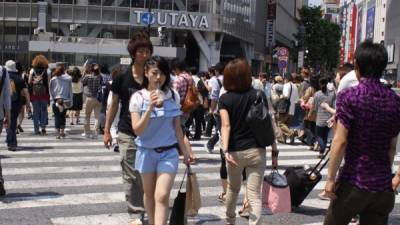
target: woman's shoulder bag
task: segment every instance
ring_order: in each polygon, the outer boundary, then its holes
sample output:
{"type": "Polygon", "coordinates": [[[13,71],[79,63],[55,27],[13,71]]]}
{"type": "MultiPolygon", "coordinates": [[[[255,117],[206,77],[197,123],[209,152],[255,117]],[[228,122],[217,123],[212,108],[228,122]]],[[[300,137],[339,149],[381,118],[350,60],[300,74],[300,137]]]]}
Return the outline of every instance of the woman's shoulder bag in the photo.
{"type": "Polygon", "coordinates": [[[251,131],[255,138],[258,146],[263,147],[269,146],[273,144],[275,137],[270,115],[268,111],[268,104],[265,96],[262,91],[257,90],[256,96],[256,100],[252,104],[246,117],[246,122],[249,126],[251,131]]]}

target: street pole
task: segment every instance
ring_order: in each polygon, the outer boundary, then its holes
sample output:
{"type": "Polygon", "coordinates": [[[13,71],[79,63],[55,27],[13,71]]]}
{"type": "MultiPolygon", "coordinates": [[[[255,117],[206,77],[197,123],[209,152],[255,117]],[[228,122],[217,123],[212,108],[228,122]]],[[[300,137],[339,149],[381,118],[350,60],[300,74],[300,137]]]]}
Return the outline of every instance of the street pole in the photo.
{"type": "Polygon", "coordinates": [[[151,24],[153,17],[151,16],[152,6],[153,0],[150,0],[148,8],[149,17],[151,18],[149,22],[148,23],[147,31],[148,33],[149,39],[150,37],[151,24]]]}

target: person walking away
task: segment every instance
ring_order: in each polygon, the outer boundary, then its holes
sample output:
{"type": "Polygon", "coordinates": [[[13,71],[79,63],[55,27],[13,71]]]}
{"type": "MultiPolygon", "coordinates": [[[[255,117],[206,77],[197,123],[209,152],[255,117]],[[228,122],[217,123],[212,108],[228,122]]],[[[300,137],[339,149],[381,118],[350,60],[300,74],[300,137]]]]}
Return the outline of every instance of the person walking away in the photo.
{"type": "Polygon", "coordinates": [[[143,198],[143,190],[142,183],[139,171],[135,169],[136,145],[134,141],[136,136],[132,128],[131,117],[129,109],[129,102],[132,96],[136,91],[141,90],[144,77],[144,64],[150,57],[153,51],[153,46],[147,34],[143,32],[136,32],[128,44],[127,49],[133,62],[128,68],[122,68],[120,73],[114,78],[111,86],[112,98],[110,105],[108,109],[103,139],[105,147],[109,148],[112,144],[112,138],[110,133],[111,125],[115,118],[118,109],[118,105],[121,104],[121,111],[119,115],[118,132],[118,142],[121,159],[120,163],[122,168],[122,176],[124,184],[125,197],[128,204],[128,212],[130,219],[129,225],[142,225],[142,218],[144,213],[143,198]]]}
{"type": "Polygon", "coordinates": [[[86,98],[85,105],[85,120],[83,137],[97,139],[99,132],[99,116],[101,108],[101,99],[98,99],[98,94],[101,90],[102,86],[102,78],[100,72],[100,66],[96,61],[92,61],[87,63],[90,68],[90,73],[83,76],[82,80],[82,84],[84,88],[84,94],[86,98]],[[94,128],[94,133],[91,132],[90,124],[90,120],[92,112],[94,112],[95,121],[94,128]]]}
{"type": "Polygon", "coordinates": [[[205,130],[205,112],[207,111],[208,107],[208,97],[209,95],[208,90],[205,84],[205,82],[206,72],[203,71],[198,74],[199,79],[196,85],[198,91],[201,96],[201,105],[193,112],[194,116],[195,124],[195,129],[194,140],[200,140],[202,135],[203,127],[205,130]]]}
{"type": "MultiPolygon", "coordinates": [[[[185,70],[186,70],[186,66],[184,62],[183,61],[176,58],[172,62],[171,64],[172,72],[177,75],[173,83],[173,88],[179,93],[180,99],[180,104],[182,108],[182,106],[188,93],[189,87],[194,82],[192,78],[185,70]]],[[[185,134],[186,134],[185,126],[187,119],[188,121],[189,114],[184,112],[183,112],[181,116],[182,129],[184,133],[185,134]]],[[[195,157],[191,147],[191,145],[187,136],[185,135],[184,138],[185,145],[189,152],[191,157],[194,159],[195,157]]]]}
{"type": "MultiPolygon", "coordinates": [[[[12,60],[8,60],[5,65],[5,67],[8,73],[10,82],[9,84],[10,88],[11,102],[11,118],[9,126],[6,130],[7,136],[6,140],[9,151],[16,151],[18,146],[17,141],[17,134],[16,136],[17,128],[17,124],[18,116],[22,106],[22,96],[29,98],[28,91],[24,80],[20,76],[16,68],[16,63],[12,60]]],[[[27,109],[30,110],[30,101],[28,101],[27,109]]]]}
{"type": "Polygon", "coordinates": [[[289,128],[290,125],[295,112],[295,106],[298,101],[299,101],[298,92],[297,86],[293,84],[292,79],[293,79],[291,75],[290,74],[286,74],[285,79],[284,78],[285,83],[283,86],[283,92],[282,96],[280,100],[283,101],[288,101],[284,108],[276,110],[278,111],[278,125],[282,131],[284,143],[289,136],[290,139],[290,143],[293,144],[296,133],[294,129],[289,128]]]}
{"type": "Polygon", "coordinates": [[[47,109],[49,101],[49,88],[50,74],[47,73],[48,61],[45,56],[41,55],[37,55],[32,61],[32,68],[29,74],[28,83],[30,94],[31,101],[33,108],[33,113],[34,133],[39,134],[46,135],[46,127],[48,123],[48,109],[47,109]],[[41,129],[39,132],[39,127],[41,129]]]}
{"type": "MultiPolygon", "coordinates": [[[[228,186],[226,200],[226,224],[232,225],[235,224],[236,216],[235,212],[237,200],[241,185],[242,173],[244,169],[246,170],[247,184],[246,190],[250,207],[249,218],[249,225],[256,225],[262,224],[261,186],[263,181],[264,173],[266,166],[266,149],[257,145],[256,141],[247,124],[245,121],[247,114],[257,97],[257,91],[251,87],[251,68],[245,59],[234,59],[227,64],[224,70],[224,78],[223,85],[227,92],[220,97],[219,104],[219,108],[222,126],[221,127],[222,149],[227,163],[228,181],[228,186]]],[[[276,153],[273,157],[273,166],[276,166],[276,153]]],[[[273,146],[273,151],[276,152],[276,145],[273,146]]],[[[264,100],[266,101],[265,95],[263,95],[264,100]]]]}
{"type": "MultiPolygon", "coordinates": [[[[0,134],[2,133],[3,127],[6,129],[10,126],[9,125],[11,118],[11,104],[10,81],[9,76],[6,69],[4,67],[0,66],[0,134]]],[[[2,175],[1,156],[0,159],[0,196],[4,196],[6,195],[6,191],[4,187],[4,180],[2,175]]]]}
{"type": "Polygon", "coordinates": [[[215,144],[218,142],[219,138],[220,124],[220,120],[219,113],[217,107],[221,89],[222,88],[223,76],[224,65],[221,61],[214,67],[215,76],[211,77],[210,82],[209,80],[209,85],[211,89],[210,92],[210,97],[211,101],[208,114],[213,117],[214,120],[216,125],[215,126],[215,132],[213,135],[205,145],[205,147],[208,152],[208,153],[212,153],[214,149],[215,144]]]}
{"type": "Polygon", "coordinates": [[[135,166],[140,172],[143,180],[144,202],[149,224],[166,225],[169,213],[169,196],[174,183],[175,176],[178,170],[179,156],[178,147],[184,156],[184,161],[188,166],[191,159],[187,150],[183,139],[184,135],[181,127],[179,94],[169,87],[170,77],[168,62],[164,58],[157,56],[153,56],[145,65],[144,89],[137,92],[133,95],[130,104],[130,109],[132,121],[132,128],[138,136],[135,140],[138,149],[136,155],[136,161],[135,166]]]}
{"type": "Polygon", "coordinates": [[[52,107],[55,118],[56,139],[65,138],[66,115],[67,109],[71,107],[73,103],[72,80],[70,76],[65,73],[64,65],[61,64],[56,66],[56,68],[54,72],[55,76],[51,79],[50,84],[50,98],[52,103],[52,107]]]}
{"type": "MultiPolygon", "coordinates": [[[[111,145],[114,152],[119,152],[118,137],[118,128],[119,118],[117,117],[113,122],[110,129],[111,139],[112,137],[111,145]]],[[[111,107],[112,99],[113,94],[111,90],[112,80],[109,83],[109,91],[107,97],[107,105],[106,116],[108,112],[110,107],[111,107]]],[[[112,79],[115,79],[116,77],[120,72],[121,68],[117,67],[119,68],[114,68],[111,74],[112,75],[112,79]]],[[[118,106],[117,113],[115,114],[119,115],[121,110],[121,105],[120,102],[118,106]]]]}
{"type": "Polygon", "coordinates": [[[79,125],[80,121],[80,111],[82,110],[83,106],[83,86],[81,81],[82,75],[80,70],[76,67],[75,66],[72,70],[71,76],[72,80],[72,89],[73,97],[72,106],[69,110],[70,114],[69,115],[70,121],[70,125],[74,125],[74,118],[75,120],[75,124],[79,125]]]}
{"type": "Polygon", "coordinates": [[[319,158],[322,158],[324,154],[326,148],[328,135],[329,134],[330,126],[328,126],[328,121],[332,115],[329,111],[325,110],[322,106],[322,103],[327,103],[330,107],[334,107],[335,99],[336,95],[333,91],[329,91],[327,86],[329,81],[328,77],[323,77],[319,79],[319,85],[321,90],[317,91],[314,97],[313,103],[313,107],[316,112],[316,126],[315,131],[316,137],[319,147],[319,158]]]}
{"type": "Polygon", "coordinates": [[[358,46],[355,53],[355,72],[360,81],[358,85],[339,92],[336,103],[336,113],[337,127],[331,149],[327,178],[325,189],[326,195],[332,199],[324,221],[324,225],[347,225],[354,216],[360,215],[360,225],[383,225],[388,224],[388,215],[392,210],[395,202],[392,179],[392,167],[396,151],[397,138],[400,131],[400,97],[392,90],[382,85],[379,81],[388,63],[388,55],[385,47],[380,44],[375,44],[370,41],[365,41],[358,46]],[[344,165],[336,180],[336,175],[342,162],[345,157],[344,165]]]}
{"type": "Polygon", "coordinates": [[[304,110],[305,112],[304,123],[304,132],[303,136],[299,137],[300,140],[309,146],[310,150],[316,150],[318,146],[318,145],[315,138],[316,116],[317,117],[315,108],[314,107],[314,97],[316,92],[320,90],[319,83],[319,76],[313,75],[315,76],[311,76],[310,81],[310,85],[305,92],[304,96],[301,99],[301,106],[304,110]]]}
{"type": "Polygon", "coordinates": [[[17,129],[16,134],[23,133],[24,131],[22,127],[22,123],[25,116],[25,111],[26,109],[28,113],[31,111],[30,107],[30,99],[28,87],[27,83],[28,79],[28,77],[22,67],[21,63],[17,62],[16,63],[16,69],[18,72],[19,77],[23,80],[26,88],[24,89],[23,90],[22,95],[20,99],[21,103],[21,108],[19,114],[17,118],[17,129]],[[26,108],[27,103],[29,103],[28,105],[29,107],[29,112],[28,110],[27,106],[26,108]],[[25,96],[28,96],[29,101],[27,101],[27,97],[25,96]]]}

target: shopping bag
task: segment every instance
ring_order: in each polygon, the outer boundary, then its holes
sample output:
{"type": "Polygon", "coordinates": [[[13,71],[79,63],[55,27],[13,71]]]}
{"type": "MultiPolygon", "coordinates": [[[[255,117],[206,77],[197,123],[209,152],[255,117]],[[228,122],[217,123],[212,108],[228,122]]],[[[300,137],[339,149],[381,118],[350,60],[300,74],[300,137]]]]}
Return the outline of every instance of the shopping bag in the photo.
{"type": "Polygon", "coordinates": [[[186,194],[187,193],[182,191],[182,187],[186,176],[188,172],[188,169],[186,169],[184,176],[183,176],[181,184],[176,198],[175,198],[170,217],[169,221],[169,225],[184,225],[185,223],[185,208],[186,194]]]}
{"type": "Polygon", "coordinates": [[[190,166],[188,166],[188,176],[186,184],[186,205],[185,203],[186,209],[186,215],[189,216],[197,216],[199,210],[201,206],[201,198],[199,186],[198,181],[196,174],[192,172],[190,166]]]}
{"type": "Polygon", "coordinates": [[[262,193],[262,201],[263,207],[270,210],[273,214],[282,213],[291,213],[291,203],[290,188],[287,183],[285,176],[281,175],[277,170],[273,170],[270,175],[265,176],[264,179],[262,193]]]}

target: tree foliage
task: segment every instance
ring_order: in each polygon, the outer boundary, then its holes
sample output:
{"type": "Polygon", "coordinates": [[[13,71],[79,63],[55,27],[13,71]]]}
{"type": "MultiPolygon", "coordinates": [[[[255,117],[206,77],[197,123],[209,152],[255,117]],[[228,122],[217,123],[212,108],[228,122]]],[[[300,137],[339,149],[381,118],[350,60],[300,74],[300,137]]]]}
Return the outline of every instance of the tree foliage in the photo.
{"type": "Polygon", "coordinates": [[[300,24],[304,26],[305,33],[303,34],[299,32],[296,36],[302,48],[308,50],[307,58],[305,59],[305,63],[310,66],[323,70],[330,70],[338,65],[339,61],[340,41],[341,34],[339,25],[333,23],[323,18],[321,7],[309,7],[305,6],[299,10],[300,16],[300,24]]]}

